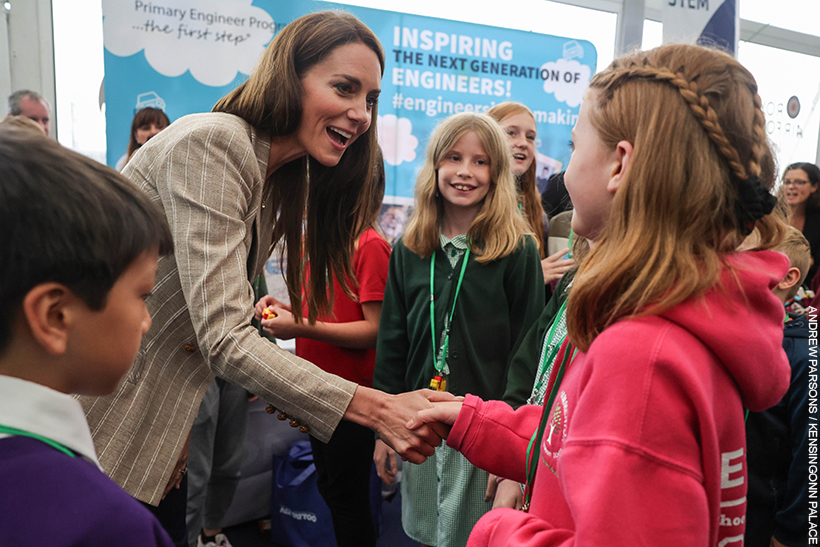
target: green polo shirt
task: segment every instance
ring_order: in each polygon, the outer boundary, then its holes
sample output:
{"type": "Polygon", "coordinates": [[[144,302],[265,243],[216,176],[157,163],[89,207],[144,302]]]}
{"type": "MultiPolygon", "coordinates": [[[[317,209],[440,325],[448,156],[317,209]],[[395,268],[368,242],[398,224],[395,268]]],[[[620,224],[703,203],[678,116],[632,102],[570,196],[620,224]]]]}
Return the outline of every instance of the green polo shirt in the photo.
{"type": "Polygon", "coordinates": [[[453,270],[459,262],[461,257],[465,254],[467,249],[469,248],[466,234],[460,234],[451,239],[440,233],[440,239],[441,247],[448,259],[453,270]]]}

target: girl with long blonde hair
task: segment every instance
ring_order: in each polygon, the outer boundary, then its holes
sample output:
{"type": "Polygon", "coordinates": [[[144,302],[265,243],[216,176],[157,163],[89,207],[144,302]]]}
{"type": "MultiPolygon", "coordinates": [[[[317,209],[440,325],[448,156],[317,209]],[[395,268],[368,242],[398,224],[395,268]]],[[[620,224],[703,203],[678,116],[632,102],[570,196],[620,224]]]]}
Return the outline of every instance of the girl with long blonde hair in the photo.
{"type": "MultiPolygon", "coordinates": [[[[416,182],[415,211],[401,240],[395,245],[391,258],[378,335],[374,387],[394,394],[428,387],[457,394],[478,393],[487,398],[502,398],[511,356],[543,308],[544,292],[538,249],[519,210],[508,145],[500,126],[486,114],[464,113],[447,118],[432,134],[425,163],[416,182]]],[[[471,527],[492,505],[484,500],[488,474],[475,468],[458,453],[441,446],[422,466],[405,466],[402,479],[403,523],[406,534],[420,543],[440,547],[465,545],[471,527]]],[[[380,440],[373,454],[379,474],[389,484],[396,472],[395,453],[380,440]]]]}
{"type": "Polygon", "coordinates": [[[452,425],[447,444],[462,453],[475,465],[526,484],[523,512],[498,508],[482,519],[473,530],[469,545],[637,545],[716,546],[743,544],[747,478],[743,410],[759,411],[777,403],[789,387],[790,369],[781,347],[784,310],[771,290],[789,269],[786,257],[769,251],[785,234],[783,221],[773,213],[773,168],[757,86],[751,74],[730,55],[703,47],[673,44],[620,57],[590,81],[573,134],[574,151],[565,178],[574,205],[573,230],[596,243],[576,274],[566,309],[568,333],[546,387],[546,404],[513,410],[501,402],[485,402],[474,396],[420,412],[410,427],[437,420],[452,425]],[[752,230],[759,234],[757,250],[737,252],[739,245],[752,230]]]}

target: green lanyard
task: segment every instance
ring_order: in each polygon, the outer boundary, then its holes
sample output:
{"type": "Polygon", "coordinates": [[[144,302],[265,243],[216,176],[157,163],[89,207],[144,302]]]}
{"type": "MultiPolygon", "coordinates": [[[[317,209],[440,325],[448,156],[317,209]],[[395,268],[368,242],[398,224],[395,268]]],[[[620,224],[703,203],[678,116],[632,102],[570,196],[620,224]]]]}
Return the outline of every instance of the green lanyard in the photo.
{"type": "Polygon", "coordinates": [[[566,337],[566,335],[554,345],[552,345],[553,339],[559,323],[566,309],[567,300],[564,300],[544,338],[544,342],[542,348],[542,358],[539,369],[540,372],[538,380],[533,390],[533,394],[537,395],[545,379],[549,380],[550,375],[555,358],[566,337]],[[547,353],[549,348],[549,355],[547,353]]]}
{"type": "Polygon", "coordinates": [[[30,437],[40,441],[71,457],[75,457],[75,454],[70,450],[64,446],[52,440],[37,434],[6,426],[0,425],[0,432],[14,436],[30,437]]]}
{"type": "MultiPolygon", "coordinates": [[[[456,303],[465,273],[470,252],[469,247],[465,252],[462,261],[462,265],[456,288],[451,311],[448,317],[445,317],[445,324],[444,335],[440,350],[441,360],[439,360],[436,351],[436,331],[435,327],[434,290],[435,256],[435,250],[431,258],[430,273],[430,319],[432,340],[433,356],[433,362],[437,372],[442,372],[446,365],[445,361],[449,344],[450,327],[453,319],[456,303]]],[[[449,372],[445,370],[445,374],[449,372]]]]}
{"type": "Polygon", "coordinates": [[[542,412],[542,417],[539,426],[532,436],[527,449],[526,473],[527,479],[524,495],[524,501],[523,510],[528,512],[532,494],[532,490],[535,477],[542,438],[559,388],[569,361],[570,363],[578,351],[573,349],[572,344],[567,342],[564,346],[564,355],[553,384],[548,400],[544,406],[542,412]]]}

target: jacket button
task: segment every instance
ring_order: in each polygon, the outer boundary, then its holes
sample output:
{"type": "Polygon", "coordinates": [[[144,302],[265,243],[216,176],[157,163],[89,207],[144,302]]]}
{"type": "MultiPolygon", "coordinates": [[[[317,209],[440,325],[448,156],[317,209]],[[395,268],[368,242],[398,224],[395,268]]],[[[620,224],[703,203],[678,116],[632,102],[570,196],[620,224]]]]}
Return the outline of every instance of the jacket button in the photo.
{"type": "Polygon", "coordinates": [[[194,345],[190,344],[184,344],[183,347],[184,350],[189,352],[193,352],[196,351],[196,347],[194,345]]]}
{"type": "Polygon", "coordinates": [[[290,426],[293,427],[298,427],[299,425],[297,421],[295,420],[291,420],[289,423],[290,426]]]}
{"type": "Polygon", "coordinates": [[[275,407],[274,407],[271,405],[267,405],[265,409],[268,414],[274,414],[276,411],[275,407]]]}
{"type": "Polygon", "coordinates": [[[308,433],[309,431],[309,427],[303,425],[299,427],[299,431],[303,433],[308,433]]]}
{"type": "Polygon", "coordinates": [[[283,421],[287,419],[287,418],[286,414],[282,412],[277,415],[277,418],[281,421],[283,421]]]}
{"type": "Polygon", "coordinates": [[[458,352],[456,351],[455,350],[452,354],[452,359],[457,360],[458,358],[458,352]]]}

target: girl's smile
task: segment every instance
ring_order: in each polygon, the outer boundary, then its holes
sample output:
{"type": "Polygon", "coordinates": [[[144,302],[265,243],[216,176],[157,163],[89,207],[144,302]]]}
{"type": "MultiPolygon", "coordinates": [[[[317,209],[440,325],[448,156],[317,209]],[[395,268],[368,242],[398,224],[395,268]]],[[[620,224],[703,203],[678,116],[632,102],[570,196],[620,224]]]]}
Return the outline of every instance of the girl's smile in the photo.
{"type": "Polygon", "coordinates": [[[472,131],[468,131],[458,139],[453,147],[445,156],[437,170],[438,176],[438,188],[444,200],[445,214],[449,209],[472,210],[477,214],[480,207],[489,190],[490,184],[490,162],[489,157],[476,133],[472,131]]]}
{"type": "Polygon", "coordinates": [[[524,174],[535,159],[535,141],[537,133],[535,123],[531,116],[524,112],[512,115],[506,117],[500,122],[507,136],[513,159],[513,169],[516,175],[520,176],[524,174]]]}

